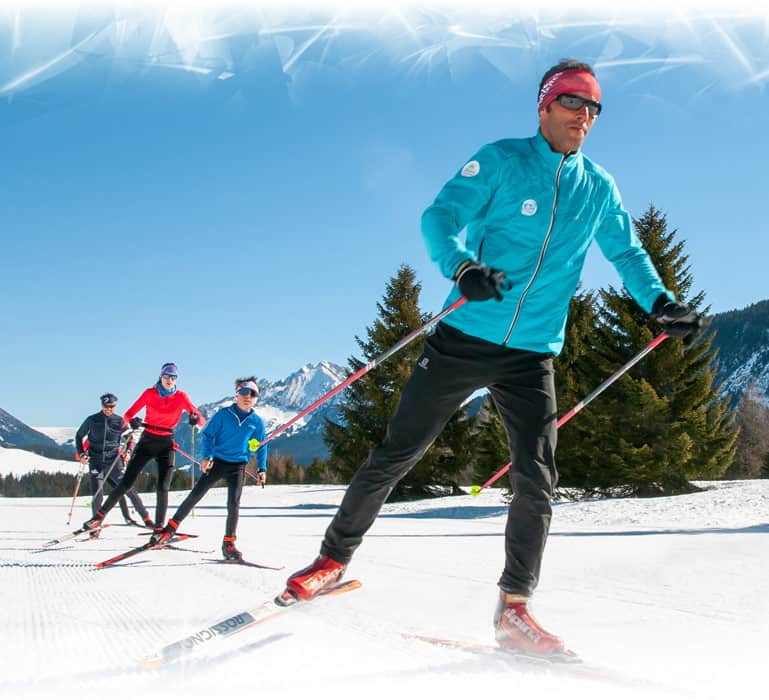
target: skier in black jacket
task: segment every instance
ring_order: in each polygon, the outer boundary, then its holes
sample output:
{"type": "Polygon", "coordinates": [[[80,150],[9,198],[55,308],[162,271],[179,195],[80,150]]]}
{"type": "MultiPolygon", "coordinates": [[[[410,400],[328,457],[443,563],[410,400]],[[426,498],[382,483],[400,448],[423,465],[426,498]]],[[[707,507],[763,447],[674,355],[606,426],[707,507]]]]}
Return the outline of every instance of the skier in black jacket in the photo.
{"type": "MultiPolygon", "coordinates": [[[[118,397],[111,393],[106,393],[100,397],[102,410],[86,418],[76,433],[75,444],[81,463],[88,465],[92,494],[92,512],[94,516],[101,506],[104,481],[115,487],[123,477],[123,455],[120,450],[120,441],[122,430],[123,418],[114,412],[118,397]]],[[[142,519],[145,527],[155,528],[147,510],[135,489],[131,488],[125,493],[142,519]]],[[[125,498],[120,498],[120,508],[127,525],[139,525],[131,517],[125,498]]],[[[98,530],[94,530],[92,536],[98,536],[98,530]]]]}

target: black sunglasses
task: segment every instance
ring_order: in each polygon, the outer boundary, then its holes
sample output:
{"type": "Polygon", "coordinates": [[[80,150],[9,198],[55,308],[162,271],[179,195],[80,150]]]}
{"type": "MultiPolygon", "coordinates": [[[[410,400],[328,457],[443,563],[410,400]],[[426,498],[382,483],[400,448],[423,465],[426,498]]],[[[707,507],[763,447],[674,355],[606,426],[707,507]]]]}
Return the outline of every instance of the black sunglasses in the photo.
{"type": "Polygon", "coordinates": [[[588,113],[590,117],[595,118],[601,113],[602,107],[601,103],[572,94],[564,93],[559,95],[555,98],[558,103],[565,108],[574,111],[578,111],[587,107],[588,113]]]}
{"type": "Polygon", "coordinates": [[[253,398],[257,398],[257,392],[252,389],[247,388],[243,388],[237,391],[238,395],[245,396],[249,396],[253,398]]]}

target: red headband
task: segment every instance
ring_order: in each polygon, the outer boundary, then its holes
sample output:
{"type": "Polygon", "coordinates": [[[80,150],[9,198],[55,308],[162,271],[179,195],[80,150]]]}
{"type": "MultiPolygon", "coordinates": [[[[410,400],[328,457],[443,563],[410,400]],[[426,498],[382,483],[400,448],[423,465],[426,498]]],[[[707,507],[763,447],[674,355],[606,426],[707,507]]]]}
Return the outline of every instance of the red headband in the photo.
{"type": "Polygon", "coordinates": [[[540,92],[538,100],[538,110],[544,109],[561,94],[568,93],[581,93],[590,95],[593,100],[600,101],[601,93],[599,84],[595,77],[587,71],[571,69],[559,72],[551,76],[545,83],[540,92]]]}

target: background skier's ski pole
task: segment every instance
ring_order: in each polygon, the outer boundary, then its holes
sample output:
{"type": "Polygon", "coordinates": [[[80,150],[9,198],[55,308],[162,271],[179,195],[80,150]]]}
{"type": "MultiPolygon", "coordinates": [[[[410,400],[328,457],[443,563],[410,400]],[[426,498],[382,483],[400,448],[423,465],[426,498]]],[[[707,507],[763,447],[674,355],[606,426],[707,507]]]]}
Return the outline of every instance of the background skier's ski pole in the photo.
{"type": "Polygon", "coordinates": [[[467,301],[467,297],[463,297],[444,309],[418,328],[407,335],[379,356],[362,367],[357,371],[291,419],[268,434],[259,445],[264,445],[299,420],[314,410],[335,395],[346,388],[390,357],[408,344],[419,335],[423,333],[467,301]]]}
{"type": "Polygon", "coordinates": [[[191,455],[182,450],[179,446],[178,443],[174,442],[174,449],[182,455],[190,459],[193,465],[200,465],[200,462],[198,461],[191,455]]]}
{"type": "Polygon", "coordinates": [[[97,490],[93,495],[91,501],[95,500],[102,491],[110,475],[118,461],[122,458],[123,452],[121,448],[118,448],[118,453],[109,468],[106,472],[97,490]]]}
{"type": "Polygon", "coordinates": [[[143,427],[138,429],[126,431],[120,436],[125,438],[125,447],[118,447],[118,454],[106,472],[96,492],[92,497],[91,501],[95,500],[103,490],[105,485],[108,481],[110,475],[117,464],[117,462],[122,459],[126,465],[130,458],[130,453],[137,443],[143,431],[143,427]]]}
{"type": "MultiPolygon", "coordinates": [[[[195,484],[195,465],[194,461],[195,453],[195,425],[191,425],[191,447],[193,462],[191,466],[191,488],[194,488],[195,484]]],[[[193,506],[191,513],[191,517],[195,518],[195,511],[193,506]]]]}
{"type": "Polygon", "coordinates": [[[78,493],[81,480],[85,470],[84,466],[81,462],[80,470],[78,472],[75,485],[71,504],[66,525],[70,525],[71,519],[73,512],[75,501],[78,493]]]}
{"type": "MultiPolygon", "coordinates": [[[[663,332],[650,342],[647,346],[624,365],[616,371],[581,401],[574,406],[571,410],[558,420],[557,425],[558,429],[569,420],[614,382],[668,337],[666,333],[663,332]]],[[[509,462],[481,486],[475,486],[471,487],[471,494],[476,495],[499,479],[511,466],[513,462],[509,462]]]]}

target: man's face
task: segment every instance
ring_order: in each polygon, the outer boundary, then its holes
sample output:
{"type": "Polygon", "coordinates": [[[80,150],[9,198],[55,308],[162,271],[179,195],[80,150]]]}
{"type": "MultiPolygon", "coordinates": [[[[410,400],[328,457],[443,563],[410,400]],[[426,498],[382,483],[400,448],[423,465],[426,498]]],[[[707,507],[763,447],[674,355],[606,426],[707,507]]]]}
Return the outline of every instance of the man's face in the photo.
{"type": "Polygon", "coordinates": [[[255,392],[248,390],[241,390],[236,393],[235,397],[238,408],[245,412],[249,412],[255,404],[257,396],[255,392]]]}
{"type": "Polygon", "coordinates": [[[115,405],[113,404],[102,404],[102,411],[104,415],[109,416],[113,414],[115,409],[115,405]]]}
{"type": "MultiPolygon", "coordinates": [[[[560,104],[558,100],[554,100],[546,108],[539,111],[540,123],[540,128],[544,137],[554,151],[565,154],[577,151],[582,145],[596,118],[589,115],[587,106],[574,110],[568,109],[560,104]]],[[[573,93],[578,96],[588,100],[595,100],[591,95],[584,93],[573,93]]]]}

